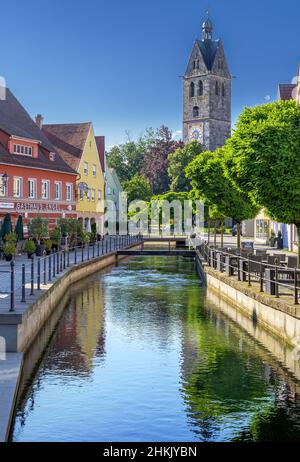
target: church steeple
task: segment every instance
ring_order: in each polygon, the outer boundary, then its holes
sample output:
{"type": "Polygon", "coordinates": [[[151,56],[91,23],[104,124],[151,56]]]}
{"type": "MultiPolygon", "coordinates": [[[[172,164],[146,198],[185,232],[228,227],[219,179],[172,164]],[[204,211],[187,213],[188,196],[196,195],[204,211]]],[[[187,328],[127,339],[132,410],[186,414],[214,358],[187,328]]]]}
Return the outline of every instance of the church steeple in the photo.
{"type": "Polygon", "coordinates": [[[212,40],[213,25],[212,22],[209,17],[209,12],[207,18],[204,22],[202,26],[202,39],[203,41],[208,40],[212,40]]]}

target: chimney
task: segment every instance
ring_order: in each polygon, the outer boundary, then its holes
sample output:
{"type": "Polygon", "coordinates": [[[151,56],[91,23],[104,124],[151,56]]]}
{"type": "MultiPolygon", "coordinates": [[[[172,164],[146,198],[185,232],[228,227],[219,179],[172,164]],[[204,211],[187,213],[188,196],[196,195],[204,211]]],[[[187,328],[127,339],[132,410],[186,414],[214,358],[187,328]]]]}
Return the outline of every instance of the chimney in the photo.
{"type": "Polygon", "coordinates": [[[36,125],[40,128],[38,129],[42,129],[43,124],[43,120],[44,120],[42,115],[41,114],[37,114],[37,116],[35,118],[36,125]]]}

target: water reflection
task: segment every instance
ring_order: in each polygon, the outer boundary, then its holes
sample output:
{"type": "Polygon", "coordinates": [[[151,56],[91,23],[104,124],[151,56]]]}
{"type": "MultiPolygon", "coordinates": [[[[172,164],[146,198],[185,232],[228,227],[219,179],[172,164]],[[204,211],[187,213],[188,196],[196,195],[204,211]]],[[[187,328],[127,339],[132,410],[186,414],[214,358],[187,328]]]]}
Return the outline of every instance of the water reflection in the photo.
{"type": "MultiPolygon", "coordinates": [[[[274,345],[275,339],[269,340],[266,333],[247,325],[248,320],[238,323],[230,318],[232,308],[223,306],[201,287],[195,272],[194,262],[183,258],[141,257],[132,259],[77,285],[40,363],[26,386],[18,406],[13,437],[15,441],[263,441],[287,439],[300,440],[300,419],[299,382],[295,373],[300,365],[287,364],[270,354],[267,343],[274,345]]],[[[27,363],[33,363],[32,355],[29,351],[27,363]]],[[[288,360],[289,354],[285,345],[284,355],[288,360]]]]}

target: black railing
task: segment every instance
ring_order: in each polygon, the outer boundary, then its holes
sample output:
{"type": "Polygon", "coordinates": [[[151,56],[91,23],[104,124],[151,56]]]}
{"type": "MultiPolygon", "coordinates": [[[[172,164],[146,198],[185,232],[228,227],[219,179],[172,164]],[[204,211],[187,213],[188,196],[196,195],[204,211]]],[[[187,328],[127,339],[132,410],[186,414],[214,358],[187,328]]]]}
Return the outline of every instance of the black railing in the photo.
{"type": "Polygon", "coordinates": [[[142,239],[141,236],[118,236],[107,236],[101,241],[61,250],[53,251],[48,255],[41,257],[31,257],[31,261],[27,264],[23,263],[20,267],[12,260],[9,266],[4,269],[0,269],[0,273],[10,273],[10,289],[9,293],[10,299],[10,306],[9,311],[14,313],[17,293],[20,289],[20,303],[26,303],[29,298],[35,295],[35,290],[40,291],[43,285],[45,287],[57,278],[67,269],[71,267],[100,257],[116,251],[122,248],[141,243],[142,239]],[[20,278],[21,284],[17,287],[16,282],[16,269],[20,269],[20,278]],[[79,251],[81,251],[81,259],[78,258],[79,251]]]}
{"type": "Polygon", "coordinates": [[[274,265],[262,260],[264,256],[237,249],[227,249],[215,247],[204,242],[198,248],[201,255],[209,266],[230,277],[237,277],[237,281],[246,282],[250,288],[255,283],[259,283],[259,289],[262,294],[264,292],[277,298],[284,296],[293,296],[295,305],[299,305],[299,280],[300,270],[288,266],[286,262],[281,260],[279,256],[274,258],[274,265]]]}

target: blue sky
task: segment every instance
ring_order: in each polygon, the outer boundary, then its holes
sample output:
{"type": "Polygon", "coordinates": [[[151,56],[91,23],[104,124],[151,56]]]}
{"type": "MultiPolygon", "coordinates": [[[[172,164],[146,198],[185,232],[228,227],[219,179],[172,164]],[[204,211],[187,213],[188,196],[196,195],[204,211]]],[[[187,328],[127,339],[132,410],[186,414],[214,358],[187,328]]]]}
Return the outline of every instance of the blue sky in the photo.
{"type": "Polygon", "coordinates": [[[164,123],[176,132],[181,129],[182,101],[182,85],[180,76],[184,73],[195,36],[201,36],[201,26],[206,10],[210,9],[214,27],[214,38],[222,37],[233,80],[233,122],[244,106],[264,103],[269,95],[273,101],[277,96],[277,86],[279,82],[290,82],[297,72],[297,66],[300,61],[300,0],[254,0],[248,1],[232,0],[113,0],[109,2],[102,0],[52,0],[48,3],[37,0],[11,0],[1,4],[1,58],[0,73],[6,80],[8,85],[32,116],[41,111],[48,123],[93,121],[97,135],[106,135],[108,146],[124,141],[128,130],[132,138],[139,136],[147,126],[157,127],[164,123]]]}

